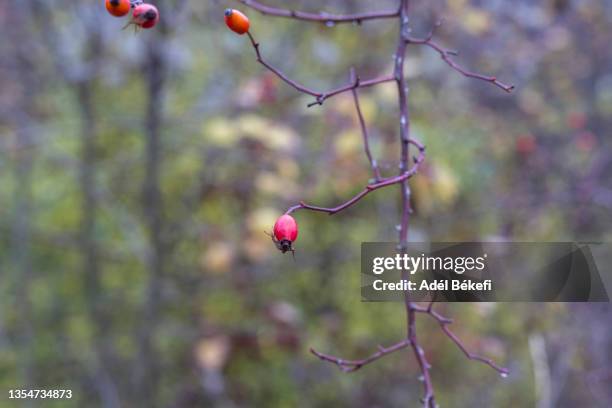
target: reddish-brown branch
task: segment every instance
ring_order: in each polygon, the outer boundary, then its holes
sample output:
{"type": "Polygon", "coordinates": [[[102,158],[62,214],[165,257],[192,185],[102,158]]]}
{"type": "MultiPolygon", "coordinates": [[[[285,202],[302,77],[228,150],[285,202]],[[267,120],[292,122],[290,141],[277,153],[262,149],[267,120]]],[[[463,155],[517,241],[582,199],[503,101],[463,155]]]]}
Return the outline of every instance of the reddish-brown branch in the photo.
{"type": "Polygon", "coordinates": [[[388,82],[394,81],[395,79],[393,75],[387,75],[365,80],[359,81],[359,83],[354,82],[327,92],[323,93],[316,97],[316,100],[308,104],[307,106],[310,107],[317,105],[322,105],[324,101],[330,98],[339,94],[359,88],[369,87],[383,83],[388,82]]]}
{"type": "Polygon", "coordinates": [[[383,76],[361,81],[352,81],[348,84],[327,92],[320,92],[302,85],[291,79],[281,71],[265,60],[262,55],[260,49],[260,45],[255,39],[251,32],[247,32],[248,36],[256,54],[256,58],[259,63],[269,70],[286,83],[298,91],[305,94],[315,97],[315,100],[307,105],[309,107],[316,105],[322,105],[324,101],[339,94],[359,88],[370,87],[381,83],[393,81],[394,77],[389,75],[387,76],[383,76]]]}
{"type": "Polygon", "coordinates": [[[465,355],[468,359],[472,360],[479,361],[489,366],[504,376],[508,375],[509,371],[507,368],[499,366],[493,360],[470,352],[458,336],[451,331],[447,326],[452,323],[452,319],[450,319],[441,315],[432,309],[433,302],[426,308],[413,304],[411,309],[416,312],[428,314],[438,322],[442,330],[457,346],[465,355]]]}
{"type": "MultiPolygon", "coordinates": [[[[401,12],[400,16],[399,37],[395,55],[394,77],[396,84],[398,93],[399,115],[399,136],[401,147],[401,151],[399,161],[400,174],[407,171],[409,156],[409,148],[411,140],[410,135],[410,113],[408,103],[408,88],[404,73],[404,69],[406,49],[406,42],[402,39],[409,31],[409,21],[408,12],[409,0],[400,0],[400,7],[401,12]]],[[[407,179],[402,181],[400,187],[401,207],[399,237],[399,243],[398,248],[401,252],[406,250],[410,212],[410,193],[407,179]]]]}
{"type": "MultiPolygon", "coordinates": [[[[391,346],[386,348],[379,346],[377,352],[363,359],[355,360],[349,360],[334,356],[318,352],[313,349],[309,350],[322,360],[337,364],[344,372],[352,372],[391,353],[407,347],[409,345],[412,347],[424,377],[429,370],[429,366],[422,349],[418,343],[416,335],[416,321],[415,314],[420,313],[427,314],[438,322],[443,332],[452,340],[468,359],[482,362],[500,373],[500,375],[505,376],[509,373],[508,369],[498,365],[490,359],[470,352],[458,336],[453,333],[448,327],[452,320],[440,314],[432,309],[433,302],[426,308],[411,302],[408,308],[409,332],[407,338],[391,346]]],[[[428,400],[427,394],[424,399],[428,400]]],[[[432,393],[429,397],[433,397],[432,393]]]]}
{"type": "MultiPolygon", "coordinates": [[[[394,77],[398,92],[399,116],[399,132],[401,148],[400,159],[400,175],[408,171],[409,150],[412,140],[410,134],[410,112],[408,104],[408,86],[405,79],[404,70],[407,43],[403,38],[409,34],[409,10],[410,0],[400,0],[399,32],[395,56],[394,77]]],[[[416,315],[412,307],[413,303],[410,298],[409,291],[404,291],[404,303],[407,321],[407,337],[420,368],[422,374],[424,393],[422,400],[424,407],[434,408],[436,406],[432,382],[429,371],[430,366],[426,359],[424,351],[418,342],[416,331],[416,315]]],[[[400,182],[401,212],[400,217],[398,250],[403,253],[407,252],[408,240],[408,230],[411,211],[410,200],[410,191],[407,178],[400,182]]],[[[406,277],[406,270],[402,273],[404,280],[406,277]]]]}
{"type": "Polygon", "coordinates": [[[467,70],[453,60],[451,57],[457,55],[456,51],[447,49],[441,46],[432,40],[435,28],[439,27],[441,23],[438,21],[427,37],[420,39],[411,37],[408,35],[404,35],[404,40],[409,44],[418,44],[427,46],[435,50],[450,67],[463,75],[467,77],[476,79],[491,83],[503,90],[507,92],[514,90],[515,86],[510,84],[506,84],[498,80],[496,77],[484,75],[467,70]]]}
{"type": "Polygon", "coordinates": [[[266,15],[289,18],[298,20],[318,22],[327,24],[344,23],[349,23],[353,22],[358,23],[369,20],[393,18],[399,16],[399,10],[395,10],[370,12],[356,14],[340,15],[325,13],[313,13],[298,11],[267,6],[257,1],[251,0],[238,0],[243,4],[266,15]]]}
{"type": "Polygon", "coordinates": [[[416,316],[415,311],[411,308],[412,302],[407,302],[408,324],[408,339],[412,348],[422,374],[423,384],[425,394],[421,400],[425,407],[435,408],[436,406],[433,385],[429,371],[431,367],[427,360],[423,349],[418,342],[416,331],[416,316]]]}
{"type": "Polygon", "coordinates": [[[282,80],[299,91],[318,98],[318,97],[322,96],[322,93],[314,91],[292,80],[279,70],[264,60],[260,52],[260,46],[251,33],[247,31],[247,34],[255,51],[258,62],[272,72],[282,80]]]}
{"type": "MultiPolygon", "coordinates": [[[[367,157],[371,168],[372,168],[373,176],[375,181],[379,181],[381,177],[380,171],[377,162],[373,157],[370,150],[369,138],[369,134],[362,111],[360,105],[358,93],[357,88],[353,86],[352,93],[356,111],[358,118],[363,138],[364,148],[365,153],[367,157]]],[[[351,68],[351,81],[358,86],[360,81],[358,76],[356,74],[354,68],[351,68]]]]}
{"type": "Polygon", "coordinates": [[[369,184],[360,192],[347,201],[335,207],[322,207],[310,205],[302,202],[289,208],[286,212],[286,214],[290,214],[297,210],[303,209],[320,212],[324,212],[332,215],[348,208],[355,204],[367,195],[373,191],[388,186],[402,183],[417,173],[420,165],[425,160],[425,147],[419,142],[415,140],[408,141],[419,149],[419,154],[413,158],[414,165],[407,171],[397,176],[386,178],[374,183],[369,184]]]}
{"type": "Polygon", "coordinates": [[[310,352],[322,360],[336,364],[343,372],[352,372],[389,354],[407,347],[410,343],[409,339],[405,339],[400,342],[386,348],[382,346],[378,345],[378,351],[374,353],[366,358],[358,360],[349,360],[343,359],[330,355],[320,353],[311,348],[310,352]]]}

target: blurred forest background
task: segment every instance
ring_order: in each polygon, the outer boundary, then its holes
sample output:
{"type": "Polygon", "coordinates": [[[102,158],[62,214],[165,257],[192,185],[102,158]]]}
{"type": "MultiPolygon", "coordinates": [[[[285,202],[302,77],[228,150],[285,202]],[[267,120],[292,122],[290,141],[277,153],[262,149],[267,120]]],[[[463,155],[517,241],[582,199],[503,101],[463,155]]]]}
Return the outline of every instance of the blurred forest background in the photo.
{"type": "MultiPolygon", "coordinates": [[[[380,190],[336,217],[300,211],[296,260],[279,254],[266,234],[281,211],[302,199],[317,205],[335,205],[360,190],[370,177],[350,93],[306,109],[307,99],[259,67],[247,38],[228,31],[223,22],[224,7],[237,7],[247,14],[265,57],[296,80],[321,91],[345,84],[352,65],[363,79],[391,71],[397,32],[395,21],[330,26],[262,16],[233,2],[156,0],[162,16],[158,28],[135,34],[106,12],[102,0],[6,0],[0,8],[0,407],[198,407],[394,407],[417,406],[422,392],[418,367],[410,352],[402,352],[349,375],[309,354],[309,347],[349,358],[361,357],[405,335],[403,306],[359,302],[359,251],[361,241],[395,241],[399,207],[397,188],[380,190]],[[7,399],[9,388],[72,388],[73,400],[22,402],[7,399]]],[[[461,64],[518,86],[510,96],[487,83],[470,80],[449,69],[431,49],[409,46],[407,67],[414,134],[428,146],[425,169],[411,180],[414,210],[410,240],[512,240],[517,241],[612,240],[612,46],[612,2],[601,0],[413,0],[413,35],[425,35],[439,17],[446,19],[436,38],[447,47],[459,50],[461,64]]],[[[470,348],[511,368],[507,379],[480,363],[468,361],[425,315],[418,322],[419,334],[430,360],[439,403],[443,407],[606,407],[612,406],[612,314],[608,304],[450,304],[437,306],[456,320],[452,326],[470,348]]],[[[373,150],[387,175],[397,172],[398,128],[395,84],[359,91],[372,136],[373,150]]],[[[394,8],[396,1],[269,1],[265,4],[311,11],[345,13],[394,8]]]]}

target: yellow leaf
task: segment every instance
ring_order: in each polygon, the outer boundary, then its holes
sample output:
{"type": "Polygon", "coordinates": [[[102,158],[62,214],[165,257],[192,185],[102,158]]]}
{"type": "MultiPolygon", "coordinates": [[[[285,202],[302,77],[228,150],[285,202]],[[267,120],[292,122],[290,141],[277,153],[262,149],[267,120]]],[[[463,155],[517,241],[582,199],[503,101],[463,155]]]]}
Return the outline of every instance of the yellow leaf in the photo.
{"type": "Polygon", "coordinates": [[[206,271],[209,271],[215,273],[224,273],[229,271],[233,262],[234,252],[232,245],[226,242],[213,242],[203,254],[200,260],[201,267],[206,271]]]}
{"type": "Polygon", "coordinates": [[[425,174],[419,174],[415,177],[410,180],[410,185],[412,192],[412,196],[415,202],[415,207],[419,214],[423,216],[427,216],[431,214],[433,209],[433,201],[431,195],[431,187],[429,183],[425,174]]]}
{"type": "Polygon", "coordinates": [[[481,34],[487,31],[490,27],[491,21],[489,13],[483,10],[472,8],[468,8],[465,12],[462,19],[462,23],[465,29],[469,32],[475,35],[481,34]]]}
{"type": "Polygon", "coordinates": [[[296,187],[294,183],[289,180],[282,179],[278,174],[271,172],[263,172],[258,174],[255,180],[255,184],[258,189],[263,192],[277,195],[284,198],[291,198],[296,192],[296,187]]]}
{"type": "Polygon", "coordinates": [[[277,159],[276,164],[277,170],[281,178],[294,180],[298,178],[300,170],[298,164],[293,160],[289,158],[286,157],[277,159]]]}
{"type": "MultiPolygon", "coordinates": [[[[243,248],[248,259],[253,262],[259,262],[277,253],[277,251],[270,237],[265,234],[262,229],[259,231],[255,231],[247,236],[243,241],[243,248]]],[[[272,227],[271,226],[266,229],[269,233],[272,227]]]]}
{"type": "MultiPolygon", "coordinates": [[[[368,95],[361,93],[359,96],[359,100],[362,113],[366,122],[366,125],[373,122],[376,118],[378,113],[378,107],[376,103],[373,98],[368,95]]],[[[356,112],[354,114],[357,120],[356,112]]]]}
{"type": "Polygon", "coordinates": [[[436,199],[440,201],[440,203],[446,206],[453,203],[458,193],[458,180],[454,173],[448,167],[439,164],[435,169],[434,175],[433,186],[434,192],[436,199]]]}
{"type": "Polygon", "coordinates": [[[362,148],[362,138],[361,133],[355,129],[351,129],[343,132],[335,136],[335,148],[337,153],[339,157],[346,156],[351,156],[357,154],[362,148]]]}
{"type": "Polygon", "coordinates": [[[281,150],[286,151],[291,150],[296,147],[299,141],[299,137],[291,128],[268,120],[259,116],[252,114],[248,114],[242,116],[236,120],[236,127],[244,136],[259,141],[267,147],[273,150],[281,150]]]}
{"type": "Polygon", "coordinates": [[[269,207],[263,207],[265,208],[260,208],[248,215],[247,220],[247,226],[250,231],[256,234],[262,234],[266,231],[271,232],[274,224],[276,220],[283,212],[273,208],[269,207]]]}
{"type": "Polygon", "coordinates": [[[238,133],[230,121],[225,118],[217,118],[207,121],[203,126],[203,134],[205,139],[209,142],[216,145],[227,147],[235,144],[238,138],[238,133]]]}
{"type": "Polygon", "coordinates": [[[197,345],[195,349],[195,354],[196,360],[201,368],[215,371],[221,369],[225,363],[229,354],[230,348],[230,343],[226,336],[216,336],[201,340],[197,345]]]}

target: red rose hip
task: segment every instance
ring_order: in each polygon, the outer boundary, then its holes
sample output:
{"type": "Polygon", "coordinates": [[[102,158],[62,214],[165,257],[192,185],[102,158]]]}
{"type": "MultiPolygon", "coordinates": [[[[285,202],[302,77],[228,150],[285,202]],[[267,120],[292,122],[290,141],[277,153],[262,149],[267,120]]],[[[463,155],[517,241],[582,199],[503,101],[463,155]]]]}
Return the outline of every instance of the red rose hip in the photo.
{"type": "Polygon", "coordinates": [[[284,253],[288,251],[294,252],[292,245],[297,238],[298,234],[298,228],[297,223],[293,217],[287,213],[278,218],[274,225],[272,239],[280,251],[284,253]]]}
{"type": "Polygon", "coordinates": [[[150,4],[144,4],[144,3],[135,7],[133,11],[131,23],[136,25],[142,28],[147,29],[151,28],[156,25],[160,18],[159,13],[156,7],[150,4]]]}

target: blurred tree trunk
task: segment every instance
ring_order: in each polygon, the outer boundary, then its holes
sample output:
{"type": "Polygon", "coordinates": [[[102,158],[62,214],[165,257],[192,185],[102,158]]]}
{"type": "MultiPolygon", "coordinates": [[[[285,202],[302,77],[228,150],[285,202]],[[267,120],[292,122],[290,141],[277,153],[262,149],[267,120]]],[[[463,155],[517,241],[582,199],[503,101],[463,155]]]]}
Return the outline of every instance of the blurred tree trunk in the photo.
{"type": "MultiPolygon", "coordinates": [[[[33,135],[32,131],[34,118],[36,113],[34,96],[37,92],[36,84],[37,80],[32,54],[28,52],[31,39],[26,30],[28,18],[27,9],[16,6],[13,18],[7,20],[7,30],[13,53],[12,69],[15,81],[19,84],[19,92],[16,96],[12,114],[16,136],[14,174],[14,198],[11,230],[16,300],[15,304],[18,316],[18,340],[20,349],[19,362],[22,377],[18,385],[22,388],[33,388],[36,384],[34,353],[34,341],[35,337],[30,288],[33,272],[31,256],[31,247],[32,233],[31,229],[32,207],[32,178],[34,159],[32,147],[33,135]]],[[[27,406],[32,406],[31,402],[26,402],[27,406]]]]}
{"type": "Polygon", "coordinates": [[[158,363],[158,357],[155,352],[154,337],[159,318],[159,311],[165,254],[162,233],[163,224],[162,215],[163,206],[160,179],[162,157],[161,152],[161,120],[163,112],[162,105],[163,94],[166,77],[164,57],[160,45],[160,39],[153,37],[148,44],[145,62],[146,82],[148,97],[144,127],[146,140],[145,145],[145,175],[143,185],[142,205],[147,228],[149,249],[147,259],[148,279],[143,317],[138,335],[139,349],[139,356],[136,376],[140,397],[138,402],[144,406],[155,406],[157,386],[159,374],[158,363]]]}
{"type": "Polygon", "coordinates": [[[108,370],[115,358],[112,354],[108,335],[109,323],[105,308],[106,301],[100,279],[100,266],[95,228],[98,203],[96,191],[96,145],[97,131],[94,104],[93,90],[100,63],[100,57],[103,48],[100,31],[96,29],[91,29],[85,46],[86,50],[83,64],[90,64],[91,68],[83,78],[75,83],[74,87],[81,115],[81,157],[79,165],[79,176],[81,192],[81,212],[80,243],[83,258],[84,286],[85,301],[89,308],[91,324],[94,328],[93,348],[96,352],[94,374],[93,380],[100,396],[103,406],[108,408],[121,406],[117,386],[108,370]]]}
{"type": "Polygon", "coordinates": [[[12,221],[12,248],[15,271],[16,293],[16,306],[19,316],[19,325],[20,329],[19,340],[22,351],[19,361],[21,365],[23,382],[21,386],[25,388],[31,388],[34,384],[33,340],[35,336],[30,295],[30,284],[32,279],[31,248],[31,224],[30,220],[32,215],[31,205],[32,197],[32,171],[34,159],[32,152],[28,147],[32,139],[31,134],[28,128],[29,122],[24,110],[23,114],[16,114],[19,118],[16,123],[17,131],[17,137],[14,173],[15,184],[14,199],[14,207],[12,221]]]}

